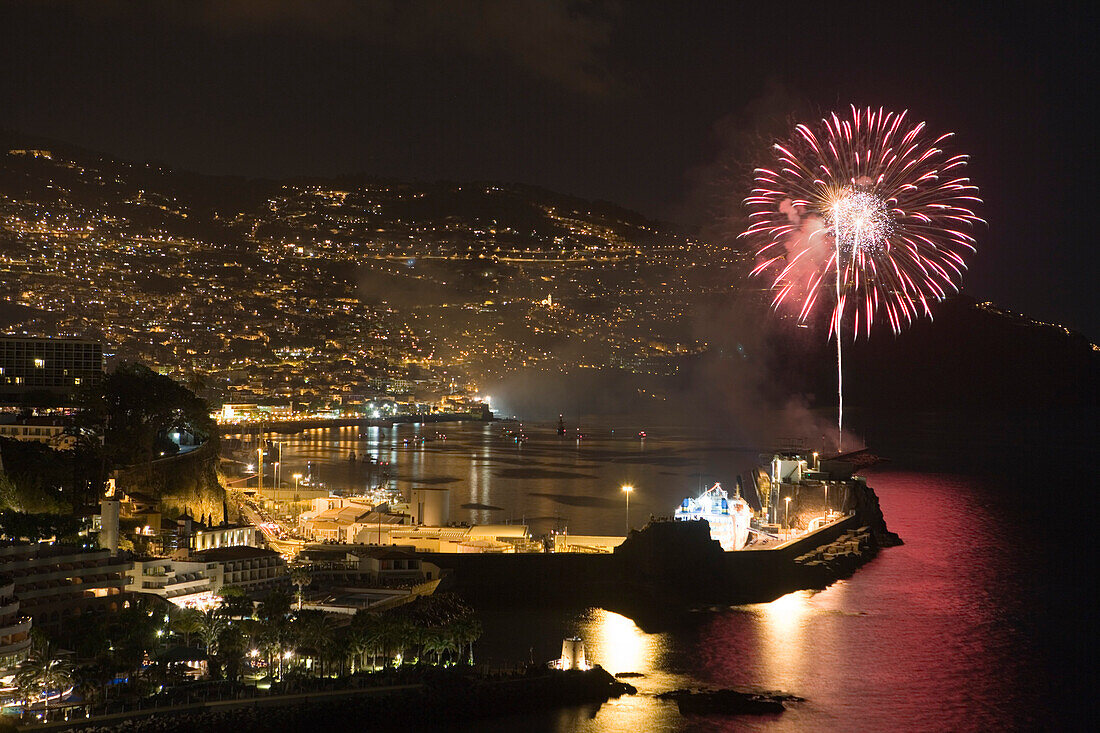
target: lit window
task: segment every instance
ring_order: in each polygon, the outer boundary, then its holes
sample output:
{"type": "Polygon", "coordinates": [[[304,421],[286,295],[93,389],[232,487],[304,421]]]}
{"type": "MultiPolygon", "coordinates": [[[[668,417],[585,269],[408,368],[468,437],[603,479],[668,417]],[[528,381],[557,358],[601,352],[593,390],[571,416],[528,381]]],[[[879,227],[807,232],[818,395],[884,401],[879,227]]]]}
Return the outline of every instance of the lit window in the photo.
{"type": "Polygon", "coordinates": [[[37,368],[45,368],[45,360],[41,358],[34,358],[34,366],[37,368]]]}

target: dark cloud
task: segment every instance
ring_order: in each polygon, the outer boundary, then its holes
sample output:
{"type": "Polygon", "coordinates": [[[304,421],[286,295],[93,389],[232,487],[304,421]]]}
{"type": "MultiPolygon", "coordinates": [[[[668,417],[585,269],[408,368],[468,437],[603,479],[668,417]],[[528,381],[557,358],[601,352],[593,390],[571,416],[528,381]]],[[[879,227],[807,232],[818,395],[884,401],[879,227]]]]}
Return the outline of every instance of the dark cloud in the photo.
{"type": "Polygon", "coordinates": [[[181,21],[203,23],[215,30],[234,35],[277,32],[311,33],[336,39],[352,39],[415,53],[458,52],[491,60],[499,59],[518,67],[534,77],[573,92],[604,95],[616,85],[605,58],[612,27],[613,6],[596,2],[580,3],[563,0],[478,0],[474,2],[455,2],[448,0],[310,0],[203,0],[199,14],[192,8],[178,16],[181,21]]]}
{"type": "Polygon", "coordinates": [[[670,208],[666,215],[672,220],[692,223],[703,227],[703,236],[713,241],[732,242],[743,229],[744,219],[743,198],[752,186],[752,171],[770,151],[771,143],[787,137],[794,124],[813,118],[808,99],[777,79],[773,78],[768,81],[762,94],[747,101],[738,109],[714,122],[711,132],[712,151],[705,161],[691,168],[685,173],[686,191],[682,199],[670,208]]]}

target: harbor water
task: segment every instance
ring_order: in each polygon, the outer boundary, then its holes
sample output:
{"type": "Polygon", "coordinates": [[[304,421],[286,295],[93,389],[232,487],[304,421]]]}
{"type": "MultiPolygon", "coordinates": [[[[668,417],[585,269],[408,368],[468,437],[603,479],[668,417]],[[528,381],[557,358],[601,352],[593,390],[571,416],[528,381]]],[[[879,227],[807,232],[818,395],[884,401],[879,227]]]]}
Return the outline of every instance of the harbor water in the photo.
{"type": "MultiPolygon", "coordinates": [[[[1093,704],[1080,695],[1092,684],[1092,612],[1083,606],[1093,579],[1075,575],[1091,542],[1055,541],[1056,526],[1044,520],[1038,474],[1018,464],[1003,472],[944,472],[898,460],[864,472],[880,499],[890,529],[900,534],[906,544],[886,550],[852,577],[818,592],[800,591],[766,604],[698,611],[671,628],[646,633],[628,618],[596,607],[578,615],[549,608],[484,612],[485,635],[477,646],[478,661],[500,669],[557,657],[563,637],[578,635],[586,642],[588,658],[611,671],[645,675],[629,680],[640,692],[605,704],[481,722],[463,730],[493,731],[810,730],[1025,730],[1088,726],[1093,704]],[[682,688],[727,688],[779,690],[806,698],[776,717],[682,718],[673,703],[656,699],[657,693],[682,688]]],[[[621,485],[632,484],[630,524],[641,526],[651,515],[668,516],[682,498],[717,480],[731,491],[737,474],[747,475],[757,456],[756,446],[725,445],[720,436],[684,429],[647,429],[643,440],[636,426],[604,426],[580,439],[557,436],[553,425],[466,424],[314,431],[287,437],[283,455],[285,476],[311,462],[316,476],[333,486],[366,482],[363,453],[387,462],[397,487],[430,486],[450,489],[453,521],[526,521],[536,533],[567,525],[572,533],[622,534],[628,520],[621,485]]]]}

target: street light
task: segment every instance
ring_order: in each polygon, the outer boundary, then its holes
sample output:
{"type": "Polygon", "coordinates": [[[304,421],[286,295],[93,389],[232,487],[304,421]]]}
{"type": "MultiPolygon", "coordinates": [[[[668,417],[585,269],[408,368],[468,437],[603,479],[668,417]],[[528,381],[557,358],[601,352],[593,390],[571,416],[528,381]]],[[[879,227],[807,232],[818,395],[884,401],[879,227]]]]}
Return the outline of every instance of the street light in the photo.
{"type": "Polygon", "coordinates": [[[787,533],[788,539],[790,536],[789,513],[789,504],[791,500],[790,496],[784,497],[785,505],[785,522],[787,533]]]}
{"type": "Polygon", "coordinates": [[[620,489],[625,493],[626,499],[626,531],[628,536],[631,528],[630,521],[630,513],[629,502],[630,496],[634,489],[633,485],[625,485],[620,489]]]}
{"type": "Polygon", "coordinates": [[[262,494],[262,482],[264,470],[263,461],[263,456],[264,452],[262,446],[257,449],[258,457],[257,472],[258,470],[258,493],[262,494]]]}

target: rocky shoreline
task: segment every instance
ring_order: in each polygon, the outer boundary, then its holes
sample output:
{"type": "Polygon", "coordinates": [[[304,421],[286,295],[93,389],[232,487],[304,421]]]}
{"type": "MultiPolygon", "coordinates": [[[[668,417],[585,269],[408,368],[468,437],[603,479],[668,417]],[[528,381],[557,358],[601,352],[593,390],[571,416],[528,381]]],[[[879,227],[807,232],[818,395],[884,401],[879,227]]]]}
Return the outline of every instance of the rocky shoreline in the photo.
{"type": "Polygon", "coordinates": [[[425,676],[422,684],[403,689],[357,695],[353,692],[338,699],[319,695],[310,700],[297,696],[284,702],[275,697],[260,698],[219,709],[201,707],[167,710],[110,721],[82,721],[65,726],[50,725],[49,730],[76,733],[192,733],[197,730],[232,730],[236,733],[309,732],[324,729],[349,730],[414,730],[435,729],[457,721],[468,721],[583,704],[602,704],[613,698],[636,693],[635,687],[618,680],[603,669],[559,671],[530,666],[525,674],[507,677],[486,677],[453,670],[425,676]]]}
{"type": "Polygon", "coordinates": [[[786,702],[801,702],[805,699],[790,694],[778,692],[748,692],[731,689],[707,690],[692,690],[680,689],[656,695],[658,700],[671,700],[676,702],[680,715],[777,715],[786,711],[786,702]]]}

